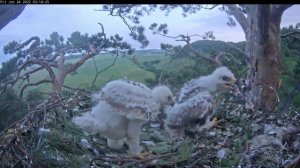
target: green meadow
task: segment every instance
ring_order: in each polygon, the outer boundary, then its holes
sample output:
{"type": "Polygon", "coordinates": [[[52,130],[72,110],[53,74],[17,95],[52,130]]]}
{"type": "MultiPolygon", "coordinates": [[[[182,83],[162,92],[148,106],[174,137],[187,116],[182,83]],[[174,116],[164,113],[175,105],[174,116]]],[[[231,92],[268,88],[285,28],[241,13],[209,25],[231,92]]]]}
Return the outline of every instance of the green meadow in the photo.
{"type": "MultiPolygon", "coordinates": [[[[148,52],[144,53],[140,53],[134,54],[136,58],[137,62],[132,61],[126,57],[119,56],[116,61],[114,65],[99,74],[94,86],[93,90],[98,90],[105,84],[110,80],[118,79],[127,77],[126,78],[140,82],[145,83],[145,79],[155,79],[155,73],[143,69],[138,66],[141,65],[145,62],[150,61],[160,60],[160,64],[158,66],[168,65],[170,58],[162,53],[148,52]]],[[[64,85],[76,88],[91,90],[92,83],[94,79],[96,74],[95,64],[96,61],[98,72],[107,67],[113,63],[115,56],[110,55],[106,54],[102,54],[95,57],[95,61],[92,59],[87,60],[86,62],[73,73],[68,75],[64,83],[64,85]]],[[[29,88],[25,91],[25,95],[30,91],[35,91],[48,92],[51,88],[51,84],[43,84],[38,86],[29,88]]],[[[30,77],[30,82],[34,82],[45,78],[49,78],[48,72],[44,71],[39,72],[34,74],[30,77]]],[[[79,58],[70,58],[66,60],[66,63],[73,63],[79,60],[79,58]]]]}

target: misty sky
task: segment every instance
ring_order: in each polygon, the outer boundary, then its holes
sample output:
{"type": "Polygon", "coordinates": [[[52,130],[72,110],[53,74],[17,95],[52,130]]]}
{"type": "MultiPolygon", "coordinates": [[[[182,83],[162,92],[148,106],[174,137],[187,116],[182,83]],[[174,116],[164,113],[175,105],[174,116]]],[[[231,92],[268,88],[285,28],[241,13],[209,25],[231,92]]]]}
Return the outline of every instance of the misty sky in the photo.
{"type": "MultiPolygon", "coordinates": [[[[101,30],[98,24],[99,22],[103,24],[107,35],[119,34],[136,49],[140,49],[140,45],[129,37],[129,30],[121,20],[121,18],[109,16],[107,12],[94,11],[94,9],[101,9],[101,5],[79,5],[27,5],[19,17],[11,22],[0,31],[0,63],[9,59],[10,57],[3,54],[3,46],[13,40],[23,42],[33,36],[38,36],[43,40],[48,37],[54,30],[65,38],[69,37],[72,32],[79,31],[82,33],[94,34],[101,30]]],[[[213,31],[217,41],[218,40],[237,42],[245,40],[244,34],[238,23],[236,27],[230,27],[226,25],[227,19],[225,12],[220,11],[217,7],[213,10],[202,10],[196,14],[194,14],[184,18],[181,14],[181,8],[174,11],[167,17],[161,12],[157,11],[148,16],[141,18],[142,23],[147,29],[152,22],[161,23],[167,23],[169,26],[169,35],[188,34],[197,34],[201,35],[208,31],[213,31]]],[[[295,5],[284,12],[281,25],[282,26],[294,25],[300,22],[300,5],[295,5]]],[[[184,43],[174,41],[174,39],[170,39],[154,35],[148,30],[146,33],[150,41],[150,45],[145,49],[159,49],[161,43],[169,43],[177,45],[184,43]]],[[[194,38],[192,41],[200,40],[200,38],[194,38]]]]}

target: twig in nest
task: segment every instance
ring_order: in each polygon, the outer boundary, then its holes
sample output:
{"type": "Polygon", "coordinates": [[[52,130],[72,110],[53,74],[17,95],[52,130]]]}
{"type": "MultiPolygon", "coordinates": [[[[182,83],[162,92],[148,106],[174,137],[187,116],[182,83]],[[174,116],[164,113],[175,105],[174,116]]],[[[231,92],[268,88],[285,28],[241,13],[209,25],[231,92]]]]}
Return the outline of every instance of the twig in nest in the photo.
{"type": "Polygon", "coordinates": [[[178,154],[176,153],[166,153],[168,154],[158,155],[154,156],[150,158],[142,160],[136,159],[130,159],[126,157],[122,158],[117,156],[111,156],[101,155],[92,159],[90,162],[90,167],[92,167],[95,160],[101,160],[115,162],[131,162],[126,164],[125,164],[121,166],[121,168],[131,166],[137,165],[149,162],[150,161],[157,160],[155,159],[160,159],[172,156],[178,154]]]}
{"type": "Polygon", "coordinates": [[[114,156],[100,155],[96,157],[91,160],[89,165],[91,166],[89,167],[93,166],[94,161],[99,160],[110,161],[119,162],[134,161],[137,159],[120,158],[122,157],[114,156]]]}
{"type": "Polygon", "coordinates": [[[246,148],[244,152],[243,153],[238,165],[238,168],[239,168],[243,167],[241,166],[244,159],[244,158],[249,150],[249,145],[247,142],[246,147],[246,148]]]}
{"type": "Polygon", "coordinates": [[[152,161],[158,159],[160,159],[172,156],[177,154],[179,153],[174,152],[176,153],[168,153],[160,155],[157,155],[147,159],[142,160],[138,160],[134,159],[134,162],[133,162],[126,164],[122,165],[121,168],[126,167],[133,166],[139,164],[148,163],[146,162],[152,161]]]}
{"type": "Polygon", "coordinates": [[[91,93],[91,92],[84,89],[79,88],[75,88],[65,85],[63,85],[64,88],[76,91],[81,91],[89,93],[91,93]]]}

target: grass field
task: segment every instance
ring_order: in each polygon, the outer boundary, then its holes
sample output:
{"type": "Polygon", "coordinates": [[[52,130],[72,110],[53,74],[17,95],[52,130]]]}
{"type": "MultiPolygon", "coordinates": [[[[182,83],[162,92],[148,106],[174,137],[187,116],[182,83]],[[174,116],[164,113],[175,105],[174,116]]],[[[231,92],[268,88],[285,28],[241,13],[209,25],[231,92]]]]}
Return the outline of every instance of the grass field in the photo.
{"type": "MultiPolygon", "coordinates": [[[[113,66],[101,73],[96,81],[94,90],[98,90],[111,79],[118,79],[126,77],[129,79],[145,83],[145,79],[149,78],[154,80],[155,74],[151,72],[143,70],[136,64],[127,58],[123,57],[118,57],[118,58],[113,66]]],[[[77,69],[75,73],[68,75],[66,79],[64,84],[71,87],[76,88],[81,88],[90,90],[96,73],[95,67],[93,59],[89,59],[89,60],[85,62],[82,66],[77,69]]],[[[140,54],[136,55],[138,63],[142,64],[143,62],[148,61],[160,60],[163,64],[167,64],[169,57],[163,54],[153,53],[148,53],[140,54]]],[[[110,55],[98,55],[95,59],[99,71],[108,66],[112,64],[115,57],[110,55]]],[[[51,84],[43,84],[36,87],[28,88],[25,92],[26,95],[30,91],[37,91],[48,92],[51,88],[51,84]]],[[[40,79],[49,78],[48,74],[44,71],[41,71],[31,76],[30,81],[33,82],[40,80],[40,79]]],[[[72,63],[76,62],[79,58],[66,59],[66,63],[72,63]]]]}

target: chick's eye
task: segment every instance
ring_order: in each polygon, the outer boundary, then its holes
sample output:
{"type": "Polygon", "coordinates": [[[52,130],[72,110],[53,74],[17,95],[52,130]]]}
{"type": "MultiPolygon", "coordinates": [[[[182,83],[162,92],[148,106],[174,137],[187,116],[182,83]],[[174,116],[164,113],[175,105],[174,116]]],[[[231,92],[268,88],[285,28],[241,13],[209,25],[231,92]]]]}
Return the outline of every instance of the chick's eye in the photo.
{"type": "Polygon", "coordinates": [[[225,76],[223,76],[222,79],[224,81],[229,81],[231,79],[229,77],[225,76]]]}
{"type": "Polygon", "coordinates": [[[170,96],[168,96],[167,99],[170,100],[173,98],[170,96]]]}

